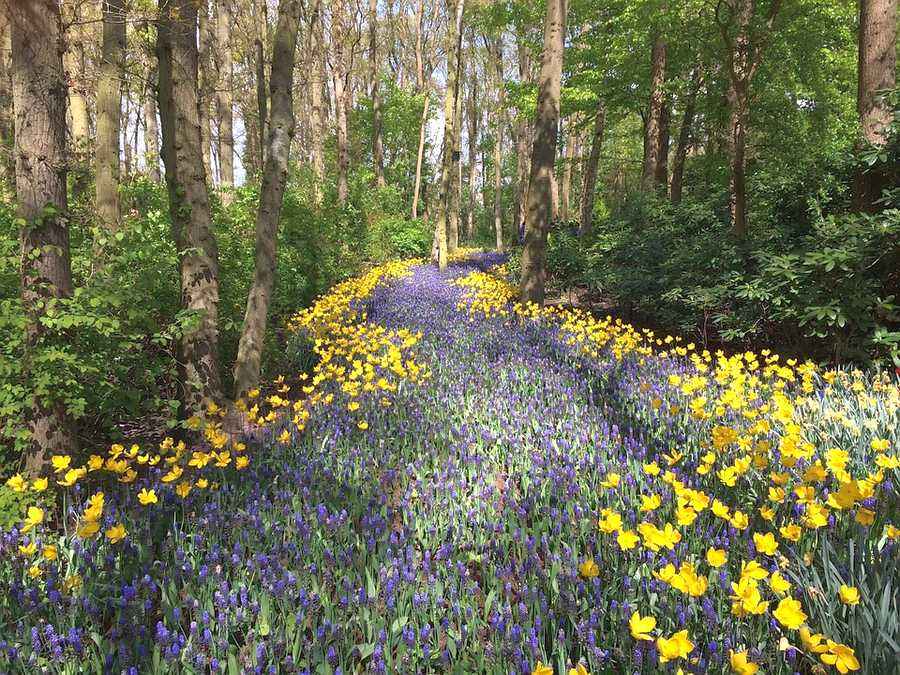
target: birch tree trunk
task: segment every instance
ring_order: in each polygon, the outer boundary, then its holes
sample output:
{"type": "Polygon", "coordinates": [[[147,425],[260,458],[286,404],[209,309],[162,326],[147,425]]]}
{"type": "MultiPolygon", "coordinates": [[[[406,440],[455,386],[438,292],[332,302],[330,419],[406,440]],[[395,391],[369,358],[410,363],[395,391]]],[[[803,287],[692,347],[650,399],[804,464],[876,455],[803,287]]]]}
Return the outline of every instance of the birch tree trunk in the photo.
{"type": "Polygon", "coordinates": [[[208,190],[203,162],[202,137],[199,118],[198,49],[196,39],[198,20],[197,6],[194,0],[160,0],[157,50],[159,63],[159,107],[162,132],[162,150],[172,218],[172,235],[179,252],[180,285],[182,309],[196,314],[196,323],[183,333],[178,344],[178,365],[180,384],[181,419],[201,413],[208,401],[220,399],[222,393],[219,369],[218,328],[217,324],[219,291],[217,246],[212,229],[208,190]]]}
{"type": "Polygon", "coordinates": [[[545,297],[546,271],[546,246],[551,214],[551,180],[555,165],[560,104],[561,82],[566,25],[567,0],[548,0],[543,51],[529,186],[526,222],[525,243],[522,256],[522,273],[520,289],[522,303],[531,302],[543,305],[545,297]]]}
{"type": "MultiPolygon", "coordinates": [[[[66,83],[63,75],[60,10],[58,0],[37,0],[8,4],[11,34],[13,81],[12,93],[15,111],[15,137],[17,217],[24,221],[20,231],[21,251],[21,297],[26,320],[23,370],[27,382],[32,359],[46,332],[41,321],[56,299],[72,296],[73,288],[69,250],[68,210],[66,180],[66,83]]],[[[74,425],[63,404],[50,396],[38,395],[30,403],[28,426],[31,433],[31,442],[25,456],[25,472],[33,475],[45,468],[52,454],[67,454],[78,448],[74,425]]]]}
{"type": "Polygon", "coordinates": [[[270,82],[271,114],[266,164],[263,174],[257,218],[255,265],[253,281],[249,292],[234,371],[235,398],[239,397],[258,384],[270,299],[274,287],[277,256],[277,233],[286,181],[290,148],[295,126],[292,91],[295,54],[302,0],[280,0],[278,22],[275,33],[270,82]]]}

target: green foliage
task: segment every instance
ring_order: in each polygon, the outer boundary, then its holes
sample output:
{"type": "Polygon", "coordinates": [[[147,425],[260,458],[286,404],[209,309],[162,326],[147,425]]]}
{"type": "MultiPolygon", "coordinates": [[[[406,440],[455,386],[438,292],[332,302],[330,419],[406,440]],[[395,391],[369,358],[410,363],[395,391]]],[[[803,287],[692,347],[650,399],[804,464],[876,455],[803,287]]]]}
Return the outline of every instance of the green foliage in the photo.
{"type": "Polygon", "coordinates": [[[0,530],[5,531],[20,522],[27,505],[33,504],[33,496],[27,493],[20,493],[16,492],[4,484],[0,484],[0,530]]]}

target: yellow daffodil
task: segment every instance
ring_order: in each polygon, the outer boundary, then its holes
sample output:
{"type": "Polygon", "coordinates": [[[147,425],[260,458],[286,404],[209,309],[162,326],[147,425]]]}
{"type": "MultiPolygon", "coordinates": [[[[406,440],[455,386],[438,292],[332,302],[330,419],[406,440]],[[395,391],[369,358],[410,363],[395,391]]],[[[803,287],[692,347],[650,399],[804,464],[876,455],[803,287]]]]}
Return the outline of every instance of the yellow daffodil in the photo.
{"type": "Polygon", "coordinates": [[[650,615],[642,617],[636,610],[631,616],[629,622],[629,626],[632,637],[636,640],[647,641],[654,640],[650,634],[656,627],[656,619],[650,615]]]}
{"type": "Polygon", "coordinates": [[[772,614],[777,621],[783,626],[789,629],[795,630],[801,627],[808,617],[803,611],[801,603],[793,598],[783,598],[779,603],[777,607],[772,614]]]}
{"type": "Polygon", "coordinates": [[[841,584],[839,591],[840,601],[847,605],[858,605],[860,601],[860,593],[857,587],[841,584]]]}
{"type": "Polygon", "coordinates": [[[729,654],[729,662],[733,673],[740,675],[753,675],[760,669],[758,665],[749,660],[749,655],[747,651],[737,652],[732,650],[729,654]]]}

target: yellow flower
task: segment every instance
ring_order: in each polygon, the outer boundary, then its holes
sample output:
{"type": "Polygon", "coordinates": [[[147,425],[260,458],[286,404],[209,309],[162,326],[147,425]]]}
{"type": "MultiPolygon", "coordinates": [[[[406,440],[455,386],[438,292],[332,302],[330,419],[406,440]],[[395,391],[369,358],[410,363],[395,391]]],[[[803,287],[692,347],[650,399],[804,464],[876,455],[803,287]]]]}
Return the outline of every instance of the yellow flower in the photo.
{"type": "Polygon", "coordinates": [[[586,579],[590,579],[599,576],[599,568],[593,558],[589,558],[580,564],[578,569],[581,576],[586,579]]]}
{"type": "Polygon", "coordinates": [[[819,655],[822,662],[834,666],[842,674],[860,669],[860,664],[855,655],[855,651],[851,648],[845,645],[827,640],[828,651],[819,655]]]}
{"type": "Polygon", "coordinates": [[[42,571],[38,565],[34,565],[29,568],[28,572],[30,579],[35,579],[41,576],[42,571]]]}
{"type": "Polygon", "coordinates": [[[241,470],[245,468],[249,465],[249,458],[245,456],[238,456],[235,461],[235,467],[237,470],[241,470]]]}
{"type": "Polygon", "coordinates": [[[742,530],[746,529],[749,525],[749,519],[747,515],[740,511],[736,510],[730,519],[730,523],[735,529],[742,530]]]}
{"type": "Polygon", "coordinates": [[[98,455],[91,455],[88,461],[87,466],[89,471],[93,472],[101,469],[103,465],[103,458],[98,455]]]}
{"type": "Polygon", "coordinates": [[[73,574],[65,579],[63,583],[63,588],[65,592],[69,593],[73,590],[79,588],[82,584],[82,577],[77,574],[73,574]]]}
{"type": "Polygon", "coordinates": [[[599,529],[605,533],[610,533],[618,531],[621,527],[623,522],[621,516],[616,512],[609,509],[602,509],[601,514],[601,518],[598,522],[599,529]]]}
{"type": "Polygon", "coordinates": [[[568,675],[590,675],[589,671],[586,668],[583,664],[579,663],[575,667],[569,670],[568,675]]]}
{"type": "Polygon", "coordinates": [[[359,429],[365,431],[369,426],[367,421],[363,420],[357,424],[357,425],[359,429]]]}
{"type": "Polygon", "coordinates": [[[617,543],[622,551],[629,550],[635,548],[641,538],[632,530],[627,530],[625,531],[619,531],[617,538],[617,543]]]}
{"type": "Polygon", "coordinates": [[[847,605],[857,605],[860,601],[860,593],[857,587],[841,584],[839,591],[840,598],[843,603],[847,605]]]}
{"type": "Polygon", "coordinates": [[[870,526],[874,523],[875,512],[869,509],[862,507],[860,507],[857,512],[855,518],[856,522],[862,525],[866,526],[870,526]]]}
{"type": "Polygon", "coordinates": [[[48,486],[49,482],[47,478],[37,478],[32,483],[31,489],[36,492],[42,492],[46,490],[48,486]]]}
{"type": "Polygon", "coordinates": [[[670,638],[666,639],[661,637],[657,639],[656,643],[659,654],[659,659],[661,665],[678,658],[686,658],[694,648],[694,644],[689,640],[687,630],[683,630],[676,633],[670,638]]]}
{"type": "Polygon", "coordinates": [[[23,477],[19,474],[16,474],[6,481],[6,486],[18,493],[24,492],[27,488],[27,483],[23,477]]]}
{"type": "Polygon", "coordinates": [[[660,472],[660,468],[656,462],[652,462],[643,464],[643,471],[649,475],[653,476],[657,476],[660,472]]]}
{"type": "Polygon", "coordinates": [[[99,532],[100,526],[96,520],[85,520],[77,531],[77,536],[83,539],[89,539],[94,537],[99,532]]]}
{"type": "Polygon", "coordinates": [[[119,523],[106,530],[105,535],[109,542],[113,544],[121,542],[126,536],[127,532],[123,524],[119,523]]]}
{"type": "Polygon", "coordinates": [[[148,490],[145,488],[140,491],[137,497],[140,504],[145,506],[158,503],[158,499],[156,495],[154,490],[148,490]]]}
{"type": "Polygon", "coordinates": [[[538,661],[533,670],[531,675],[554,675],[552,667],[542,664],[542,662],[538,661]]]}
{"type": "Polygon", "coordinates": [[[797,525],[793,523],[790,523],[778,529],[780,533],[785,539],[795,542],[799,540],[803,530],[797,525]]]}
{"type": "Polygon", "coordinates": [[[739,675],[753,675],[758,671],[759,666],[749,660],[748,651],[736,652],[732,650],[729,657],[731,669],[735,673],[739,675]]]}
{"type": "Polygon", "coordinates": [[[187,498],[191,491],[192,487],[191,483],[186,481],[181,481],[176,488],[176,492],[182,499],[187,498]]]}
{"type": "Polygon", "coordinates": [[[805,650],[811,653],[820,654],[828,650],[828,646],[824,642],[825,639],[823,635],[819,634],[811,634],[807,626],[800,627],[799,633],[805,650]]]}
{"type": "Polygon", "coordinates": [[[55,473],[61,473],[69,468],[71,461],[71,457],[68,455],[55,455],[51,457],[51,462],[55,473]]]}
{"type": "Polygon", "coordinates": [[[706,560],[709,565],[714,568],[722,567],[727,561],[727,555],[725,551],[721,549],[717,549],[710,547],[706,553],[706,560]]]}
{"type": "Polygon", "coordinates": [[[98,521],[102,515],[104,506],[104,495],[101,491],[89,497],[88,504],[84,512],[84,519],[88,521],[98,521]]]}
{"type": "Polygon", "coordinates": [[[610,488],[616,488],[619,484],[620,480],[620,476],[618,473],[610,472],[603,481],[600,482],[601,487],[610,488]]]}
{"type": "Polygon", "coordinates": [[[671,579],[671,584],[675,589],[693,597],[700,597],[706,592],[708,585],[707,578],[696,574],[694,566],[689,563],[683,563],[680,568],[678,574],[671,579]]]}
{"type": "Polygon", "coordinates": [[[775,571],[770,577],[769,582],[770,587],[774,592],[780,596],[784,595],[791,589],[791,584],[783,577],[779,571],[775,571]]]}
{"type": "Polygon", "coordinates": [[[54,545],[45,545],[42,551],[42,555],[45,559],[49,561],[53,561],[57,559],[58,555],[57,547],[54,545]]]}
{"type": "Polygon", "coordinates": [[[763,535],[759,533],[753,533],[753,541],[757,551],[766,555],[774,555],[778,548],[778,544],[772,533],[767,533],[763,535]]]}
{"type": "Polygon", "coordinates": [[[23,534],[28,532],[35,527],[41,524],[44,519],[44,511],[38,507],[32,506],[27,509],[27,516],[24,521],[21,530],[23,534]]]}
{"type": "Polygon", "coordinates": [[[33,556],[37,549],[37,545],[35,541],[31,541],[28,545],[20,545],[18,548],[19,553],[23,556],[28,557],[33,556]]]}
{"type": "Polygon", "coordinates": [[[632,637],[636,640],[649,641],[653,639],[650,634],[656,627],[656,619],[652,616],[642,617],[636,610],[632,615],[629,621],[629,626],[632,637]]]}
{"type": "Polygon", "coordinates": [[[781,625],[789,629],[795,630],[801,627],[807,618],[807,616],[803,611],[800,601],[790,598],[783,598],[779,603],[777,607],[772,613],[781,625]]]}

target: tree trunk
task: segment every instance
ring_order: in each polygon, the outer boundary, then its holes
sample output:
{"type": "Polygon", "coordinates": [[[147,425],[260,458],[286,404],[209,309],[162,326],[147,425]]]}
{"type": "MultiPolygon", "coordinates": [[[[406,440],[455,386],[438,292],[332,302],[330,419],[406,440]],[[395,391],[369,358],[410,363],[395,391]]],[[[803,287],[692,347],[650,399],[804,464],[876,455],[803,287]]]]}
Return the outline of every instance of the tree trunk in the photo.
{"type": "Polygon", "coordinates": [[[125,8],[122,0],[103,0],[103,32],[100,74],[97,87],[97,128],[95,158],[96,162],[96,191],[97,213],[101,226],[108,232],[115,232],[119,226],[119,204],[118,200],[122,92],[121,84],[124,72],[125,37],[125,8]]]}
{"type": "Polygon", "coordinates": [[[448,209],[448,253],[453,253],[459,246],[459,234],[461,214],[462,169],[461,152],[462,97],[460,93],[462,82],[462,55],[461,34],[457,55],[456,81],[454,99],[454,120],[452,128],[452,175],[451,190],[448,209]]]}
{"type": "Polygon", "coordinates": [[[560,214],[562,222],[568,222],[570,217],[571,199],[571,188],[576,151],[577,135],[574,130],[569,128],[575,123],[571,117],[566,124],[566,140],[562,181],[560,192],[560,214]]]}
{"type": "Polygon", "coordinates": [[[255,15],[256,34],[254,43],[255,51],[257,110],[258,119],[257,124],[257,135],[256,142],[258,150],[259,163],[258,170],[262,171],[265,161],[265,149],[268,132],[268,109],[266,75],[266,54],[265,50],[268,24],[267,13],[267,0],[258,0],[255,7],[255,15]]]}
{"type": "Polygon", "coordinates": [[[445,270],[447,265],[449,224],[452,201],[455,140],[454,125],[456,118],[456,100],[458,96],[459,78],[459,67],[462,33],[462,23],[464,7],[464,0],[447,0],[448,15],[456,19],[448,26],[446,51],[447,55],[447,81],[444,106],[445,125],[444,130],[440,187],[432,257],[435,258],[441,271],[445,270]]]}
{"type": "Polygon", "coordinates": [[[528,191],[529,151],[530,126],[527,120],[519,120],[516,126],[516,187],[514,208],[515,212],[515,227],[522,231],[526,217],[526,200],[528,191]]]}
{"type": "Polygon", "coordinates": [[[73,5],[75,14],[72,18],[74,22],[65,36],[67,44],[63,59],[66,80],[68,84],[68,108],[70,123],[71,144],[69,150],[72,159],[71,166],[73,177],[73,197],[77,199],[84,195],[89,186],[90,178],[89,166],[92,143],[89,112],[87,100],[87,87],[85,69],[84,29],[80,23],[79,5],[73,5]]]}
{"type": "Polygon", "coordinates": [[[295,52],[302,0],[280,0],[278,22],[275,33],[270,82],[271,114],[266,166],[263,173],[257,220],[255,268],[253,281],[249,293],[234,371],[235,397],[239,397],[258,384],[266,328],[268,308],[275,281],[278,227],[287,177],[288,162],[295,124],[292,93],[295,52]]]}
{"type": "Polygon", "coordinates": [[[312,160],[315,178],[314,197],[316,205],[320,206],[324,198],[325,172],[324,146],[325,128],[324,120],[325,116],[323,101],[323,90],[325,83],[324,61],[322,51],[324,47],[322,20],[322,8],[320,0],[316,0],[311,11],[310,29],[309,38],[310,48],[309,52],[312,60],[312,74],[310,80],[311,137],[311,148],[312,160]]]}
{"type": "Polygon", "coordinates": [[[589,233],[592,227],[596,185],[600,154],[605,128],[605,120],[606,114],[604,102],[600,99],[597,106],[593,129],[592,141],[590,153],[583,171],[583,180],[581,200],[581,208],[579,228],[579,235],[583,236],[589,233]]]}
{"type": "Polygon", "coordinates": [[[651,61],[651,87],[649,111],[646,121],[644,163],[642,173],[642,188],[648,191],[665,185],[665,169],[668,141],[665,86],[667,59],[667,43],[658,35],[653,42],[651,61]]]}
{"type": "Polygon", "coordinates": [[[425,97],[420,125],[420,131],[415,176],[414,190],[411,215],[413,219],[418,219],[418,208],[421,189],[422,169],[426,139],[428,112],[430,101],[430,97],[425,87],[423,48],[423,34],[424,0],[419,0],[416,11],[416,42],[415,51],[416,65],[417,91],[420,95],[424,93],[425,97]]]}
{"type": "Polygon", "coordinates": [[[336,135],[338,174],[337,186],[338,202],[341,207],[346,206],[349,199],[349,171],[350,157],[348,119],[348,84],[347,79],[349,75],[346,59],[345,36],[344,0],[337,0],[333,3],[332,22],[332,30],[333,56],[332,75],[335,101],[336,135]]]}
{"type": "Polygon", "coordinates": [[[672,176],[670,186],[670,199],[673,204],[681,203],[684,166],[688,148],[691,143],[693,122],[696,108],[696,98],[700,84],[700,71],[698,66],[693,69],[691,83],[685,103],[685,107],[677,145],[674,158],[672,176]]]}
{"type": "Polygon", "coordinates": [[[373,165],[377,187],[381,188],[386,185],[384,174],[384,156],[382,130],[382,105],[380,94],[377,47],[377,0],[369,0],[369,73],[370,93],[373,109],[373,165]]]}
{"type": "Polygon", "coordinates": [[[178,359],[182,419],[201,413],[207,401],[220,399],[222,391],[219,371],[217,318],[219,294],[217,245],[212,231],[209,198],[203,163],[202,138],[199,115],[198,52],[196,39],[198,20],[197,6],[194,0],[160,0],[160,14],[157,45],[159,64],[159,107],[162,132],[162,152],[168,189],[173,238],[179,252],[180,279],[182,308],[196,315],[196,323],[185,330],[178,343],[178,359]]]}
{"type": "Polygon", "coordinates": [[[199,120],[202,137],[202,158],[207,185],[213,185],[212,145],[210,111],[214,84],[212,64],[212,33],[207,0],[195,1],[194,5],[198,7],[199,69],[198,77],[199,87],[199,120]]]}
{"type": "Polygon", "coordinates": [[[477,77],[473,76],[470,80],[469,95],[467,101],[468,135],[468,183],[469,189],[467,211],[467,221],[466,232],[467,240],[471,242],[474,237],[475,229],[476,188],[477,174],[478,126],[477,107],[476,103],[477,93],[477,77]]]}
{"type": "Polygon", "coordinates": [[[217,12],[216,35],[218,66],[217,106],[218,128],[218,148],[220,185],[223,204],[229,205],[233,198],[234,176],[233,95],[233,58],[231,48],[231,29],[232,17],[231,0],[218,0],[217,12]]]}
{"type": "Polygon", "coordinates": [[[156,99],[157,95],[157,70],[154,66],[148,76],[145,99],[143,104],[145,125],[146,125],[144,138],[146,163],[150,180],[157,183],[162,179],[159,166],[160,157],[159,146],[159,134],[156,99]]]}
{"type": "Polygon", "coordinates": [[[548,0],[543,50],[530,177],[526,221],[525,244],[522,255],[522,274],[520,288],[522,302],[532,302],[542,305],[545,297],[546,269],[546,246],[551,214],[551,176],[555,167],[564,43],[566,34],[567,0],[548,0]]]}
{"type": "Polygon", "coordinates": [[[8,189],[13,191],[15,184],[14,133],[14,116],[12,94],[11,29],[9,22],[9,17],[0,17],[0,49],[0,195],[8,189]]]}
{"type": "MultiPolygon", "coordinates": [[[[880,92],[893,89],[896,85],[897,0],[860,0],[860,17],[858,71],[858,111],[862,137],[862,145],[880,147],[886,143],[886,137],[894,112],[880,92]]],[[[871,212],[876,210],[876,203],[884,189],[891,186],[890,173],[881,167],[874,167],[867,171],[862,168],[858,169],[854,182],[854,202],[858,209],[871,212]]]]}
{"type": "Polygon", "coordinates": [[[494,172],[494,193],[493,210],[496,247],[499,252],[504,252],[504,246],[502,220],[502,138],[504,117],[502,112],[499,108],[495,113],[495,133],[493,154],[494,172]]]}
{"type": "MultiPolygon", "coordinates": [[[[60,10],[58,0],[11,3],[8,7],[12,41],[13,97],[15,113],[15,140],[17,217],[21,219],[21,296],[25,317],[25,351],[22,363],[25,381],[29,381],[30,362],[46,331],[40,322],[57,299],[71,296],[73,289],[69,251],[66,179],[66,83],[63,76],[60,10]]],[[[41,472],[53,454],[67,454],[78,448],[74,428],[63,402],[37,394],[31,402],[28,423],[32,438],[25,457],[25,471],[32,475],[41,472]]]]}

